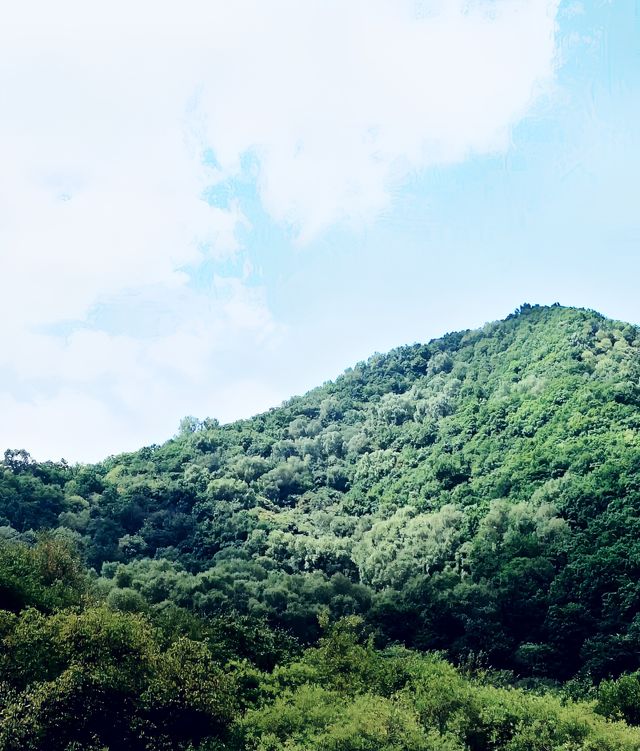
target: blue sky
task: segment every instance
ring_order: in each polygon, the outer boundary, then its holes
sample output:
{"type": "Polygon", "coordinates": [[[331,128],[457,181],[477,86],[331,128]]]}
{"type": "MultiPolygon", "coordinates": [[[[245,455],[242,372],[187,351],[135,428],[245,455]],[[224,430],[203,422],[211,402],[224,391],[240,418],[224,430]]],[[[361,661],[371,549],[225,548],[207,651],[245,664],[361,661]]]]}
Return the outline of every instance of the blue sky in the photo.
{"type": "Polygon", "coordinates": [[[0,301],[5,322],[0,359],[0,443],[45,458],[89,461],[171,437],[184,414],[228,420],[248,416],[318,384],[373,353],[503,317],[525,301],[591,307],[613,317],[640,323],[640,222],[637,181],[640,170],[640,3],[633,0],[548,2],[544,0],[379,0],[188,1],[180,5],[140,1],[134,12],[121,0],[93,8],[76,0],[25,0],[0,30],[0,87],[5,107],[0,125],[0,255],[0,301]]]}

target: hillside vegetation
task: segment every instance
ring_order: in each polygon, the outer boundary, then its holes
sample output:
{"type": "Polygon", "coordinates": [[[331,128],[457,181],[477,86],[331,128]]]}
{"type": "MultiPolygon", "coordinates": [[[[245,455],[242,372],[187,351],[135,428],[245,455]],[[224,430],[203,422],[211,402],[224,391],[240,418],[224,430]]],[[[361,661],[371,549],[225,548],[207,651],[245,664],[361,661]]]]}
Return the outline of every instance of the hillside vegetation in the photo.
{"type": "Polygon", "coordinates": [[[0,749],[362,749],[639,749],[640,731],[610,720],[640,721],[640,500],[640,329],[585,310],[525,305],[504,321],[371,357],[335,380],[264,414],[228,425],[185,417],[175,439],[90,466],[34,461],[22,450],[8,450],[0,468],[0,634],[5,646],[0,662],[0,749]]]}

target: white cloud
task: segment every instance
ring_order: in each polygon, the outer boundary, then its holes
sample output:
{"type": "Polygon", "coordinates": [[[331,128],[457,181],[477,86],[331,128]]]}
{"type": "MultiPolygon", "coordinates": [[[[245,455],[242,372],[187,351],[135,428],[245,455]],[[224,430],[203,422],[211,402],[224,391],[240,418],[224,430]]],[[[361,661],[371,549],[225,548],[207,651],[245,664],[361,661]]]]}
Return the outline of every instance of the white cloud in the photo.
{"type": "MultiPolygon", "coordinates": [[[[36,458],[45,459],[97,460],[106,456],[105,447],[115,438],[122,439],[125,429],[131,432],[131,425],[123,425],[111,408],[101,399],[93,398],[80,392],[65,389],[52,398],[40,396],[24,401],[7,394],[0,393],[0,407],[3,417],[3,423],[9,427],[12,447],[27,447],[36,458]],[[73,455],[66,452],[73,451],[73,455]]],[[[121,450],[135,447],[125,440],[121,450]]]]}
{"type": "MultiPolygon", "coordinates": [[[[237,204],[215,209],[200,199],[205,186],[240,176],[246,152],[256,155],[259,197],[274,220],[291,225],[302,245],[338,222],[362,224],[388,207],[394,193],[411,172],[507,148],[510,129],[553,80],[556,0],[423,1],[403,0],[206,0],[88,3],[84,0],[24,0],[4,10],[0,33],[0,315],[13,324],[3,330],[0,363],[5,370],[2,443],[40,447],[42,455],[67,454],[75,459],[106,452],[128,445],[134,421],[150,427],[134,436],[152,435],[160,402],[173,417],[196,400],[182,398],[187,391],[201,397],[214,360],[247,347],[267,347],[279,333],[260,290],[249,285],[250,262],[236,278],[214,281],[211,296],[190,289],[184,267],[197,267],[206,258],[218,261],[238,255],[237,226],[248,221],[237,204]],[[153,335],[126,330],[117,333],[94,321],[97,305],[129,310],[137,301],[139,315],[148,304],[158,319],[153,335]],[[91,415],[93,438],[67,444],[48,423],[63,418],[70,435],[91,415]],[[66,338],[45,333],[46,327],[75,320],[66,338]],[[214,151],[218,167],[201,164],[205,147],[214,151]]],[[[199,412],[225,410],[231,418],[238,390],[220,373],[216,385],[219,401],[209,399],[199,412]]],[[[278,389],[252,384],[265,399],[278,389]]]]}
{"type": "Polygon", "coordinates": [[[6,62],[3,88],[10,98],[3,117],[5,157],[17,154],[19,173],[52,202],[38,207],[64,236],[63,208],[54,199],[61,194],[81,193],[97,215],[86,223],[95,230],[110,226],[109,241],[141,250],[135,226],[155,245],[154,230],[170,243],[175,260],[187,251],[180,231],[205,231],[217,222],[197,199],[197,179],[185,153],[184,126],[188,120],[194,154],[205,139],[215,151],[224,175],[236,173],[243,153],[253,148],[260,157],[262,197],[274,217],[296,223],[305,238],[342,218],[369,215],[387,204],[393,183],[409,171],[506,147],[510,128],[553,79],[557,0],[451,0],[418,4],[405,0],[283,0],[189,1],[182,4],[114,1],[100,6],[76,0],[51,3],[25,1],[11,10],[0,34],[6,62]],[[188,99],[196,101],[191,113],[184,113],[188,99]]]}
{"type": "Polygon", "coordinates": [[[367,220],[388,205],[394,188],[410,172],[438,164],[460,161],[470,154],[504,150],[508,146],[510,129],[549,85],[554,71],[556,2],[513,0],[468,3],[460,0],[425,4],[423,17],[416,17],[416,3],[378,0],[333,2],[239,3],[233,18],[226,20],[224,38],[216,52],[220,73],[207,81],[201,98],[208,136],[225,170],[233,172],[243,151],[254,147],[260,157],[262,198],[274,218],[296,225],[303,242],[338,220],[367,220]]]}
{"type": "Polygon", "coordinates": [[[251,393],[243,394],[243,384],[250,383],[245,374],[234,365],[242,353],[271,346],[282,331],[273,321],[259,290],[250,290],[240,283],[223,281],[215,302],[194,292],[187,301],[180,295],[180,303],[192,309],[191,315],[166,334],[150,337],[137,337],[87,328],[75,330],[68,337],[53,337],[19,329],[14,336],[5,335],[0,355],[0,371],[11,373],[15,384],[30,384],[26,398],[17,387],[0,394],[0,407],[3,417],[0,427],[0,445],[26,448],[38,458],[54,457],[95,462],[109,453],[132,449],[172,435],[184,414],[212,415],[221,419],[244,417],[282,401],[286,392],[252,381],[251,393]]]}

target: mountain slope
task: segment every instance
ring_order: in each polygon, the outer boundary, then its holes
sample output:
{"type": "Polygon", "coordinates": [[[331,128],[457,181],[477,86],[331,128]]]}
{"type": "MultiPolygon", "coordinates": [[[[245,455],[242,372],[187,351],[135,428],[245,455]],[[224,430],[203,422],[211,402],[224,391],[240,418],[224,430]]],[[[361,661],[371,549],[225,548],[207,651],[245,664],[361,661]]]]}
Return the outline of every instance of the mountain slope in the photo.
{"type": "Polygon", "coordinates": [[[478,659],[525,674],[566,678],[581,669],[599,677],[640,667],[640,522],[640,330],[583,309],[525,306],[504,321],[372,357],[328,384],[253,419],[225,426],[186,418],[176,439],[82,468],[34,461],[20,452],[6,453],[0,485],[0,518],[5,536],[29,539],[30,529],[55,528],[57,536],[71,539],[102,576],[97,585],[111,603],[123,609],[158,607],[171,602],[205,614],[233,611],[264,617],[308,641],[318,637],[317,614],[327,607],[334,616],[362,613],[384,641],[401,641],[413,647],[447,649],[455,658],[478,659]]]}

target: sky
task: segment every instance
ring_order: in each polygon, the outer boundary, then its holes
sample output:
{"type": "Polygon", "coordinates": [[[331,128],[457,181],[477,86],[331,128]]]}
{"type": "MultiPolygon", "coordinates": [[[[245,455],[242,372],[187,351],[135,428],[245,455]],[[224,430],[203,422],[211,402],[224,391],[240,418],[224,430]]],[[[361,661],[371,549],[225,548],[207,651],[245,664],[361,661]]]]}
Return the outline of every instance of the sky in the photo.
{"type": "Polygon", "coordinates": [[[184,415],[231,420],[249,416],[314,387],[374,353],[503,318],[524,302],[584,306],[618,319],[640,323],[640,2],[636,0],[343,0],[136,0],[23,0],[3,9],[0,38],[0,448],[26,448],[35,458],[87,462],[169,439],[184,415]]]}

